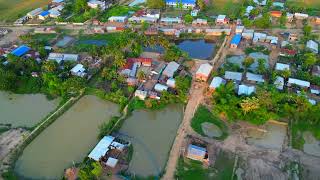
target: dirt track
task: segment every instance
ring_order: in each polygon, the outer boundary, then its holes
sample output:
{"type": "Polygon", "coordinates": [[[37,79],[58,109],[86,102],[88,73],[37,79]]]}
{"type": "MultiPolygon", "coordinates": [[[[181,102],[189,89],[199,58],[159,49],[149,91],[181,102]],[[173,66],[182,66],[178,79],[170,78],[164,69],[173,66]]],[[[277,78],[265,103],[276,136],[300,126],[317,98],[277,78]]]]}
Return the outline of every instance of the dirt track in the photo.
{"type": "Polygon", "coordinates": [[[183,120],[177,132],[177,135],[169,155],[169,159],[167,163],[166,170],[165,174],[164,174],[162,179],[167,180],[172,180],[174,179],[174,175],[179,156],[180,156],[180,150],[182,146],[184,139],[187,134],[186,132],[190,127],[190,123],[196,110],[198,106],[202,100],[203,96],[203,93],[205,86],[199,86],[198,83],[192,82],[192,87],[190,91],[190,98],[186,107],[183,120]]]}
{"type": "Polygon", "coordinates": [[[28,133],[26,130],[20,129],[12,129],[4,133],[0,136],[0,172],[6,168],[8,163],[10,159],[10,154],[15,147],[22,143],[23,139],[28,133]]]}

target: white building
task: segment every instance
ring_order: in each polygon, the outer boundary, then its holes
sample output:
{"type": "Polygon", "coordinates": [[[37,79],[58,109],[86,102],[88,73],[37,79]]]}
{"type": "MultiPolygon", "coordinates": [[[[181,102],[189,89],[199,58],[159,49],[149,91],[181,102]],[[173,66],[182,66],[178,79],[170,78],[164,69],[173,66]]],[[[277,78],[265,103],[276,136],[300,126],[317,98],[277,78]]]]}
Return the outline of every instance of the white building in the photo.
{"type": "Polygon", "coordinates": [[[154,88],[155,90],[155,91],[159,92],[166,91],[168,90],[168,86],[167,86],[157,83],[154,88]]]}
{"type": "Polygon", "coordinates": [[[108,18],[108,21],[111,22],[117,22],[122,23],[126,22],[128,18],[126,17],[128,16],[112,16],[108,18]]]}
{"type": "Polygon", "coordinates": [[[281,71],[290,70],[290,65],[289,64],[277,63],[276,64],[275,70],[281,71]]]}
{"type": "Polygon", "coordinates": [[[38,8],[31,11],[32,12],[27,13],[27,17],[29,18],[33,18],[37,16],[42,12],[43,12],[43,9],[42,8],[38,8]]]}
{"type": "Polygon", "coordinates": [[[279,76],[277,76],[275,81],[274,84],[278,90],[283,90],[284,88],[284,78],[279,76]]]}
{"type": "Polygon", "coordinates": [[[242,73],[229,71],[225,71],[225,73],[224,78],[228,80],[239,81],[243,80],[242,79],[242,73]]]}
{"type": "Polygon", "coordinates": [[[246,95],[248,96],[255,92],[256,89],[255,86],[251,86],[243,84],[241,84],[240,86],[239,84],[238,91],[238,95],[246,95]]]}
{"type": "Polygon", "coordinates": [[[110,7],[112,5],[109,3],[107,3],[107,7],[105,3],[105,2],[97,0],[91,0],[87,2],[87,5],[91,8],[95,8],[93,9],[101,8],[99,9],[104,10],[110,7]]]}
{"type": "Polygon", "coordinates": [[[309,40],[306,45],[306,47],[312,51],[314,53],[318,54],[319,50],[318,47],[319,49],[318,44],[318,43],[312,40],[309,40]]]}
{"type": "Polygon", "coordinates": [[[209,86],[210,90],[214,90],[222,85],[225,85],[226,84],[226,80],[220,77],[214,77],[209,86]]]}
{"type": "Polygon", "coordinates": [[[247,72],[246,74],[246,78],[249,82],[250,81],[258,83],[262,83],[265,82],[265,81],[262,75],[250,73],[251,72],[247,72]]]}
{"type": "Polygon", "coordinates": [[[295,85],[299,86],[303,88],[309,88],[310,86],[310,82],[298,79],[293,78],[289,78],[288,83],[287,85],[290,86],[295,85]]]}
{"type": "Polygon", "coordinates": [[[75,76],[83,77],[86,76],[87,73],[85,72],[86,70],[82,64],[78,64],[70,70],[71,74],[75,76]]]}
{"type": "Polygon", "coordinates": [[[298,13],[294,13],[294,17],[299,20],[307,19],[309,16],[308,14],[298,13]]]}

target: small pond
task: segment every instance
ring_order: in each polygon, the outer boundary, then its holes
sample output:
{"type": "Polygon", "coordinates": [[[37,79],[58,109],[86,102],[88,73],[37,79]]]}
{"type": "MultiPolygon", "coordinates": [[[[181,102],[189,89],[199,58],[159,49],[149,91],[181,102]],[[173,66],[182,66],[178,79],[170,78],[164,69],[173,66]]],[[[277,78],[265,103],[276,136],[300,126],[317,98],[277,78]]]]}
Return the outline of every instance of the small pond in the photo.
{"type": "Polygon", "coordinates": [[[165,167],[169,152],[171,148],[173,142],[176,135],[177,130],[182,120],[183,116],[183,109],[181,105],[170,105],[164,109],[155,111],[144,110],[140,110],[134,111],[132,115],[126,120],[120,130],[120,134],[132,142],[134,151],[132,159],[129,166],[129,171],[133,174],[143,176],[158,175],[165,167]]]}
{"type": "Polygon", "coordinates": [[[84,96],[66,112],[61,116],[52,124],[46,129],[33,141],[27,146],[18,160],[15,167],[15,172],[21,177],[31,179],[59,179],[63,174],[64,169],[71,166],[73,163],[81,162],[90,150],[95,146],[98,141],[97,137],[99,132],[98,127],[100,124],[115,115],[119,115],[119,110],[117,105],[100,99],[95,96],[84,96]]]}
{"type": "Polygon", "coordinates": [[[54,111],[59,104],[59,99],[49,101],[44,94],[14,94],[2,91],[0,91],[0,113],[1,117],[0,120],[0,124],[11,124],[11,127],[33,127],[49,114],[50,112],[54,111]]]}
{"type": "Polygon", "coordinates": [[[207,60],[211,59],[213,56],[215,48],[215,43],[203,40],[182,40],[184,41],[180,41],[176,42],[176,45],[183,51],[188,53],[188,54],[191,58],[207,60]]]}
{"type": "MultiPolygon", "coordinates": [[[[183,51],[187,53],[188,53],[189,57],[197,59],[201,59],[206,60],[212,59],[215,49],[215,43],[201,39],[199,40],[187,40],[175,41],[174,43],[183,51]]],[[[144,51],[153,52],[164,53],[165,49],[161,46],[158,45],[153,47],[148,47],[144,48],[144,51]]]]}

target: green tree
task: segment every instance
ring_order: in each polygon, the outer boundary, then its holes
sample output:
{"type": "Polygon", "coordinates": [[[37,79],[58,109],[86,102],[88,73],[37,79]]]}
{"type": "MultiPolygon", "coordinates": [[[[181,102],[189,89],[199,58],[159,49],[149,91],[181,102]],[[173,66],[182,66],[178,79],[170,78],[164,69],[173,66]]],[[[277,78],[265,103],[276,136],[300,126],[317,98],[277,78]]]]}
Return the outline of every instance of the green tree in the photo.
{"type": "Polygon", "coordinates": [[[201,10],[205,9],[206,5],[205,1],[203,0],[197,0],[197,4],[200,8],[201,10]]]}
{"type": "Polygon", "coordinates": [[[145,79],[146,77],[145,73],[143,71],[139,71],[137,75],[138,79],[141,81],[145,79]]]}
{"type": "Polygon", "coordinates": [[[285,25],[287,21],[287,13],[286,12],[282,12],[282,14],[279,20],[280,24],[280,26],[285,26],[285,25]]]}
{"type": "Polygon", "coordinates": [[[163,0],[147,0],[146,3],[148,8],[150,8],[161,9],[165,7],[165,1],[163,0]]]}
{"type": "Polygon", "coordinates": [[[75,0],[74,5],[74,9],[76,13],[81,13],[86,10],[88,9],[87,4],[87,0],[75,0]]]}
{"type": "Polygon", "coordinates": [[[5,69],[0,68],[0,90],[13,90],[15,88],[16,84],[17,77],[14,72],[3,70],[5,69]]]}
{"type": "Polygon", "coordinates": [[[244,68],[246,72],[248,68],[254,63],[254,59],[251,57],[246,57],[242,63],[242,64],[244,67],[244,68]]]}
{"type": "Polygon", "coordinates": [[[303,28],[303,32],[305,37],[309,37],[310,36],[312,31],[312,27],[309,25],[305,25],[303,28]]]}
{"type": "Polygon", "coordinates": [[[257,72],[261,74],[267,73],[266,72],[267,70],[265,66],[266,60],[262,58],[263,59],[258,59],[258,63],[257,72]]]}
{"type": "Polygon", "coordinates": [[[304,56],[304,58],[303,67],[307,69],[312,67],[313,65],[317,63],[317,58],[315,54],[313,53],[306,53],[304,56]]]}
{"type": "Polygon", "coordinates": [[[80,90],[84,88],[85,86],[85,82],[83,78],[79,77],[72,77],[63,82],[62,87],[62,95],[65,96],[75,96],[79,94],[80,90]]]}
{"type": "Polygon", "coordinates": [[[193,18],[190,14],[186,14],[184,17],[184,19],[185,23],[189,24],[192,23],[193,19],[193,18]]]}
{"type": "Polygon", "coordinates": [[[245,100],[244,98],[240,104],[241,107],[244,113],[246,114],[255,110],[259,108],[260,107],[259,104],[259,99],[255,98],[257,97],[253,97],[251,98],[247,97],[245,100]]]}
{"type": "Polygon", "coordinates": [[[93,169],[92,168],[91,172],[97,179],[102,175],[103,169],[100,163],[98,162],[94,162],[92,163],[93,169]]]}
{"type": "Polygon", "coordinates": [[[258,18],[254,21],[254,25],[259,28],[263,28],[264,29],[269,28],[271,23],[270,22],[270,17],[269,13],[265,13],[261,16],[263,17],[258,18]]]}
{"type": "Polygon", "coordinates": [[[58,68],[58,63],[55,61],[45,61],[42,66],[42,70],[46,72],[52,73],[55,72],[58,68]]]}

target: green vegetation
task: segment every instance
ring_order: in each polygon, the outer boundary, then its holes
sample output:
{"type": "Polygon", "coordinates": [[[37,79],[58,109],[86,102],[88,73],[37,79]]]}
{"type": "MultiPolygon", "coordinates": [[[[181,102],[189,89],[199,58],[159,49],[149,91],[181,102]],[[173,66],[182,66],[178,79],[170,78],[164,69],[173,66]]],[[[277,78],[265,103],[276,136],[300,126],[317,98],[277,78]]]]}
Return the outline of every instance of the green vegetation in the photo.
{"type": "Polygon", "coordinates": [[[221,136],[216,138],[217,139],[221,139],[221,140],[226,138],[228,134],[228,130],[226,125],[225,125],[223,121],[219,120],[217,116],[216,118],[205,106],[201,105],[202,106],[199,106],[191,122],[191,127],[198,133],[204,136],[205,136],[204,132],[203,132],[201,124],[205,122],[207,122],[212,123],[218,127],[219,127],[222,132],[222,134],[221,136]]]}
{"type": "Polygon", "coordinates": [[[29,1],[21,0],[14,0],[8,1],[4,0],[0,0],[0,23],[5,22],[3,23],[8,23],[13,22],[19,18],[25,15],[29,12],[36,8],[46,6],[51,1],[47,0],[33,0],[29,1]]]}
{"type": "Polygon", "coordinates": [[[176,170],[175,175],[175,179],[188,180],[195,180],[195,179],[199,180],[203,180],[210,179],[210,173],[213,173],[212,169],[204,169],[202,163],[198,161],[193,160],[180,157],[178,161],[177,169],[176,170]]]}
{"type": "Polygon", "coordinates": [[[285,4],[286,7],[292,12],[305,12],[312,16],[317,15],[319,16],[320,14],[320,1],[316,0],[287,0],[285,4]]]}
{"type": "Polygon", "coordinates": [[[269,55],[270,53],[270,51],[267,47],[263,46],[255,46],[253,47],[249,47],[245,49],[245,54],[247,55],[254,52],[261,52],[266,55],[269,55]]]}
{"type": "Polygon", "coordinates": [[[113,7],[104,12],[99,15],[98,20],[102,22],[107,22],[109,17],[114,16],[125,16],[129,15],[130,10],[131,12],[135,12],[139,10],[141,8],[134,6],[133,7],[127,6],[113,6],[113,7]]]}
{"type": "Polygon", "coordinates": [[[226,14],[232,19],[236,19],[238,18],[242,8],[243,4],[243,0],[209,0],[210,4],[206,6],[203,8],[203,12],[200,13],[203,14],[208,17],[209,16],[222,14],[226,14]]]}
{"type": "Polygon", "coordinates": [[[175,174],[175,179],[188,180],[192,180],[197,179],[197,180],[218,179],[216,180],[232,179],[232,175],[234,163],[234,154],[229,153],[221,151],[217,154],[215,162],[213,167],[205,168],[203,166],[201,162],[181,157],[179,158],[177,168],[175,174]]]}
{"type": "Polygon", "coordinates": [[[150,8],[160,9],[165,7],[165,1],[163,0],[147,0],[146,3],[147,7],[150,8]]]}

